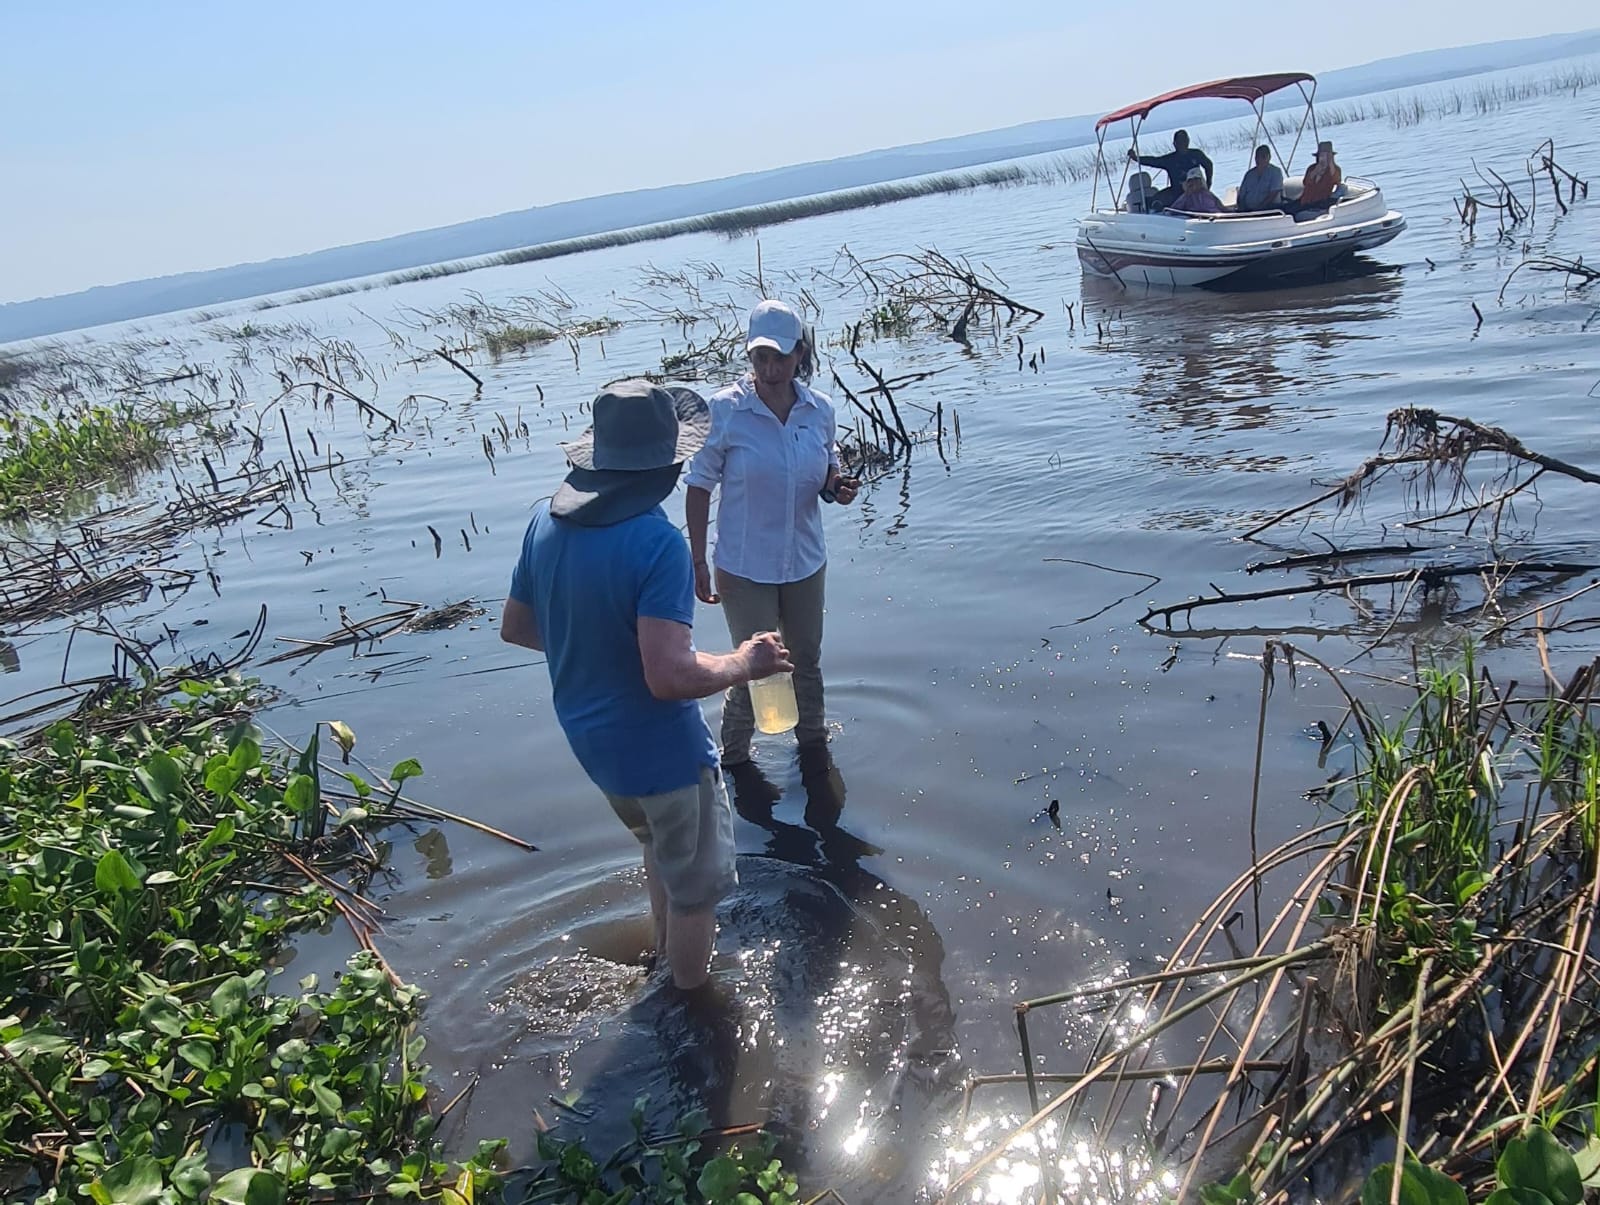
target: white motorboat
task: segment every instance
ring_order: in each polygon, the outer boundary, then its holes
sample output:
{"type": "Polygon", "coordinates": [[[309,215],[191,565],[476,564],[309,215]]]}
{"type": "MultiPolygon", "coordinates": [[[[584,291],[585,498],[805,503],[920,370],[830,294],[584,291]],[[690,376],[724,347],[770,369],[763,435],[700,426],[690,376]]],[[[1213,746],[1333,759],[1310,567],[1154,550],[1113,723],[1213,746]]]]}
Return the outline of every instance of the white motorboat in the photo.
{"type": "Polygon", "coordinates": [[[1349,176],[1335,189],[1330,203],[1309,211],[1295,212],[1303,180],[1287,170],[1308,127],[1313,148],[1318,140],[1314,106],[1315,78],[1302,72],[1215,80],[1181,89],[1114,111],[1097,122],[1097,157],[1092,212],[1080,222],[1076,245],[1084,273],[1129,284],[1193,286],[1246,277],[1267,279],[1308,273],[1349,255],[1385,244],[1405,230],[1405,217],[1388,206],[1376,182],[1349,176]],[[1201,98],[1240,99],[1249,103],[1257,116],[1257,142],[1270,147],[1284,174],[1283,209],[1237,213],[1235,187],[1220,195],[1224,213],[1200,214],[1151,207],[1151,178],[1130,158],[1119,173],[1104,155],[1108,128],[1127,120],[1137,155],[1139,130],[1153,109],[1174,101],[1201,98]],[[1287,155],[1280,153],[1265,119],[1265,98],[1288,87],[1298,87],[1306,107],[1287,155]]]}

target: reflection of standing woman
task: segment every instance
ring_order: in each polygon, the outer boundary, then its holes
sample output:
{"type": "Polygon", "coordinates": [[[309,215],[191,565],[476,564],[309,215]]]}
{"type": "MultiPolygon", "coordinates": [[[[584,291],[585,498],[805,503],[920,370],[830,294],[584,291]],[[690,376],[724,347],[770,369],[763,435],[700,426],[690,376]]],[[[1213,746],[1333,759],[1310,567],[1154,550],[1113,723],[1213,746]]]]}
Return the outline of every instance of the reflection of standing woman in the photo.
{"type": "MultiPolygon", "coordinates": [[[[707,603],[722,603],[730,633],[778,630],[791,653],[799,718],[796,735],[802,746],[826,742],[824,694],[820,668],[826,555],[820,509],[821,501],[852,502],[859,483],[840,474],[835,441],[835,413],[830,399],[808,388],[814,352],[799,316],[780,301],[764,300],[750,313],[747,344],[752,373],[709,399],[712,419],[709,439],[693,459],[686,477],[686,511],[698,598],[707,603]],[[706,553],[711,490],[721,486],[717,525],[715,586],[706,553]]],[[[727,691],[722,722],[722,762],[730,766],[748,761],[755,720],[747,690],[738,686],[727,691]]]]}

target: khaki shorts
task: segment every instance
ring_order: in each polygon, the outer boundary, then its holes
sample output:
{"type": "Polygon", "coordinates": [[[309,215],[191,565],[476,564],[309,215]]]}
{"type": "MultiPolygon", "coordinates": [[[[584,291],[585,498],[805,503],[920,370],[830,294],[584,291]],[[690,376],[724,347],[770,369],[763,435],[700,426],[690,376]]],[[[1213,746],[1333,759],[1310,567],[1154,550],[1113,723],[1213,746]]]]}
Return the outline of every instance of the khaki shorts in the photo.
{"type": "Polygon", "coordinates": [[[714,906],[737,882],[732,810],[719,767],[703,767],[699,783],[672,792],[640,797],[605,794],[612,808],[637,839],[650,850],[657,873],[673,911],[698,911],[714,906]]]}

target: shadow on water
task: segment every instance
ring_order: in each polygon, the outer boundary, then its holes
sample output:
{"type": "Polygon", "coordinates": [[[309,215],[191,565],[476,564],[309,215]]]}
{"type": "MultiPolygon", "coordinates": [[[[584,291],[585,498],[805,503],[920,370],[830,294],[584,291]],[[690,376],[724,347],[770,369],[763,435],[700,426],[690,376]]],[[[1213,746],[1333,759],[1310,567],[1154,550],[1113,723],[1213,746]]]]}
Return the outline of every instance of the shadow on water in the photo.
{"type": "Polygon", "coordinates": [[[583,1109],[561,1119],[556,1137],[581,1137],[595,1153],[616,1149],[632,1137],[630,1109],[644,1095],[647,1134],[669,1134],[683,1115],[704,1109],[713,1128],[762,1123],[779,1138],[779,1155],[810,1185],[835,1187],[852,1200],[910,1200],[926,1166],[916,1144],[938,1128],[929,1112],[953,1105],[958,1093],[953,1007],[943,978],[944,943],[921,906],[860,864],[884,852],[842,827],[845,781],[825,750],[818,756],[803,756],[783,789],[752,765],[729,780],[739,816],[765,832],[765,848],[739,857],[740,884],[719,909],[719,932],[711,986],[691,994],[675,990],[663,968],[652,973],[635,996],[598,1027],[594,1063],[582,1047],[571,1052],[574,1083],[581,1084],[583,1109]],[[794,792],[804,795],[803,824],[779,818],[794,792]]]}

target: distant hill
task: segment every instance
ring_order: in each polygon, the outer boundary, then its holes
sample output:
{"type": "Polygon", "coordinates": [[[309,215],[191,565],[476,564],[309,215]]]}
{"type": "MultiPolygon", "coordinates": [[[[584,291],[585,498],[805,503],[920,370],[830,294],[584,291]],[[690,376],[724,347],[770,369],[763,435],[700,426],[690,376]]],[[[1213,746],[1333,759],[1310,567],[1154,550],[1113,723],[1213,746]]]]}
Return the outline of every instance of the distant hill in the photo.
{"type": "MultiPolygon", "coordinates": [[[[403,235],[262,262],[97,287],[72,294],[0,305],[0,343],[187,308],[199,307],[576,237],[1065,149],[1090,143],[1097,114],[1042,120],[1001,129],[709,181],[613,194],[547,205],[403,235]]],[[[1408,54],[1320,75],[1317,97],[1321,102],[1600,52],[1600,30],[1408,54]]],[[[1184,121],[1197,124],[1239,112],[1231,102],[1194,102],[1184,108],[1184,121]]],[[[1108,105],[1137,98],[1113,97],[1108,105]]]]}

